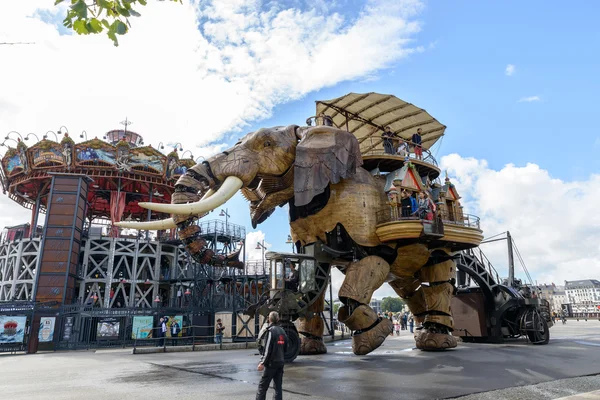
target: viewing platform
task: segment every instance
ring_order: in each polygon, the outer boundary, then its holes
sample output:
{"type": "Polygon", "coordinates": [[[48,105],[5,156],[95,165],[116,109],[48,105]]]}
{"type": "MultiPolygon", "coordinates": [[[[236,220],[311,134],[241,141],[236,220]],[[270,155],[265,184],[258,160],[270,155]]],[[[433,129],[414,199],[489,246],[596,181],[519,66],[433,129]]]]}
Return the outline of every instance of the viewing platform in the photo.
{"type": "Polygon", "coordinates": [[[410,243],[416,241],[425,242],[430,247],[448,247],[456,251],[477,247],[484,238],[480,226],[480,218],[467,214],[450,218],[449,214],[442,212],[437,214],[433,220],[427,220],[416,217],[399,217],[391,208],[382,210],[377,213],[377,226],[376,233],[382,242],[397,241],[410,243]]]}

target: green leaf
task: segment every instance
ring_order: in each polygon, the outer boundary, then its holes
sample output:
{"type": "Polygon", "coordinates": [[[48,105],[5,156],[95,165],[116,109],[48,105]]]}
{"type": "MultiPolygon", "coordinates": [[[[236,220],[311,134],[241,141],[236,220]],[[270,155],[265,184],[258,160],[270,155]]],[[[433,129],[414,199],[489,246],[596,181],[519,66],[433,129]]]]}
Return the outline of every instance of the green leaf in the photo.
{"type": "Polygon", "coordinates": [[[112,40],[115,47],[118,47],[118,41],[116,36],[114,32],[110,30],[109,30],[107,34],[110,39],[112,40]]]}
{"type": "Polygon", "coordinates": [[[65,0],[56,0],[54,4],[55,5],[57,5],[63,2],[65,0]]]}
{"type": "Polygon", "coordinates": [[[119,20],[115,20],[111,25],[109,31],[110,29],[110,32],[122,35],[126,33],[128,29],[126,25],[126,24],[119,20]]]}
{"type": "Polygon", "coordinates": [[[92,18],[88,24],[88,30],[93,33],[97,33],[102,32],[103,28],[103,27],[100,21],[99,22],[96,18],[92,18]]]}
{"type": "Polygon", "coordinates": [[[147,5],[147,1],[145,0],[138,0],[138,1],[142,6],[146,6],[147,5]]]}
{"type": "Polygon", "coordinates": [[[113,3],[111,1],[105,0],[97,0],[97,4],[101,7],[105,9],[109,9],[113,7],[113,3]]]}
{"type": "Polygon", "coordinates": [[[129,11],[131,15],[131,16],[135,17],[139,17],[142,15],[136,11],[132,9],[129,10],[129,11]]]}
{"type": "Polygon", "coordinates": [[[102,21],[101,21],[103,25],[107,28],[110,28],[110,24],[109,23],[106,19],[102,19],[102,21]]]}
{"type": "Polygon", "coordinates": [[[81,35],[81,34],[85,35],[89,34],[89,32],[87,28],[87,24],[85,20],[80,19],[80,20],[75,21],[73,25],[73,28],[75,31],[76,32],[81,35]]]}
{"type": "Polygon", "coordinates": [[[75,12],[80,19],[86,19],[87,17],[87,6],[84,0],[78,0],[75,4],[71,6],[71,10],[75,12]]]}
{"type": "Polygon", "coordinates": [[[129,10],[123,7],[117,6],[117,10],[119,14],[123,16],[128,17],[130,16],[129,10]]]}

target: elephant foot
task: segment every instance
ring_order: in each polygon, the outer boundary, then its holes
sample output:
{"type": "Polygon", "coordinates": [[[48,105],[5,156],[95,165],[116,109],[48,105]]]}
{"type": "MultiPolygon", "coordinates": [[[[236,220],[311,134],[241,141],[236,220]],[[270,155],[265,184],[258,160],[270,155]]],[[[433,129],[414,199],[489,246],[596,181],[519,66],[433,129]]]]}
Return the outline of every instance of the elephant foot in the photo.
{"type": "Polygon", "coordinates": [[[393,324],[389,319],[383,318],[374,326],[368,330],[355,332],[352,337],[352,348],[355,355],[366,355],[379,347],[390,334],[393,330],[393,324]]]}
{"type": "Polygon", "coordinates": [[[435,327],[431,326],[429,328],[425,327],[415,333],[416,348],[425,351],[440,351],[457,347],[457,341],[456,337],[452,336],[448,329],[446,327],[440,326],[435,327]]]}
{"type": "Polygon", "coordinates": [[[327,348],[325,344],[321,338],[315,338],[303,337],[301,341],[300,355],[310,355],[327,354],[327,348]]]}

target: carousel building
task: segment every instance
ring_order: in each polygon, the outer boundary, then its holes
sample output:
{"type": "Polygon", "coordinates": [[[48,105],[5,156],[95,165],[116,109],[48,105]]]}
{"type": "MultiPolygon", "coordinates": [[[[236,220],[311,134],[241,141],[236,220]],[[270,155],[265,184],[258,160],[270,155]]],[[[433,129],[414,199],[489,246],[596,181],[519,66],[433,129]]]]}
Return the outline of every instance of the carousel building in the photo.
{"type": "MultiPolygon", "coordinates": [[[[184,158],[179,155],[183,150],[180,145],[166,155],[161,152],[165,145],[145,146],[141,135],[127,130],[112,130],[101,138],[95,138],[77,143],[66,133],[53,133],[55,141],[46,136],[28,148],[23,137],[15,132],[8,135],[2,145],[8,149],[2,158],[0,171],[3,192],[13,201],[31,210],[31,221],[4,229],[0,237],[0,314],[28,314],[28,324],[35,324],[33,317],[36,307],[70,309],[78,319],[80,310],[92,308],[96,314],[119,309],[123,319],[134,313],[167,308],[205,314],[202,325],[211,326],[214,313],[238,310],[246,306],[252,295],[260,295],[266,276],[258,264],[249,277],[243,269],[214,267],[199,264],[190,258],[174,230],[142,232],[117,228],[113,223],[124,220],[145,221],[166,216],[138,207],[138,201],[170,202],[176,180],[190,167],[196,163],[193,157],[184,158]]],[[[199,224],[208,245],[216,254],[226,254],[241,248],[246,234],[243,226],[216,219],[203,219],[199,224]]],[[[130,335],[123,328],[120,337],[125,338],[130,335]]],[[[131,330],[131,318],[123,321],[131,330]]],[[[94,335],[90,327],[86,335],[94,335]]]]}

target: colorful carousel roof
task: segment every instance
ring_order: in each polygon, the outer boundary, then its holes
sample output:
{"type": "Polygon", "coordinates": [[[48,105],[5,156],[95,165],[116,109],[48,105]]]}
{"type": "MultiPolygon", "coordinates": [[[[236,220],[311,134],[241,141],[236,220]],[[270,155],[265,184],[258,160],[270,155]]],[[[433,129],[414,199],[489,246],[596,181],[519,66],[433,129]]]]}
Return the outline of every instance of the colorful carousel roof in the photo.
{"type": "Polygon", "coordinates": [[[50,172],[75,173],[84,174],[93,179],[88,194],[88,218],[110,217],[111,191],[125,193],[126,205],[123,215],[125,218],[146,219],[148,211],[137,206],[138,201],[170,202],[175,181],[190,167],[196,163],[193,159],[180,159],[176,150],[166,155],[150,146],[136,147],[143,142],[140,135],[132,132],[128,135],[118,135],[119,131],[110,131],[107,137],[114,145],[96,138],[76,144],[67,134],[60,142],[44,139],[29,148],[19,139],[15,148],[9,147],[1,162],[1,177],[3,190],[11,199],[27,208],[33,208],[39,198],[41,210],[45,209],[51,181],[50,172]]]}

